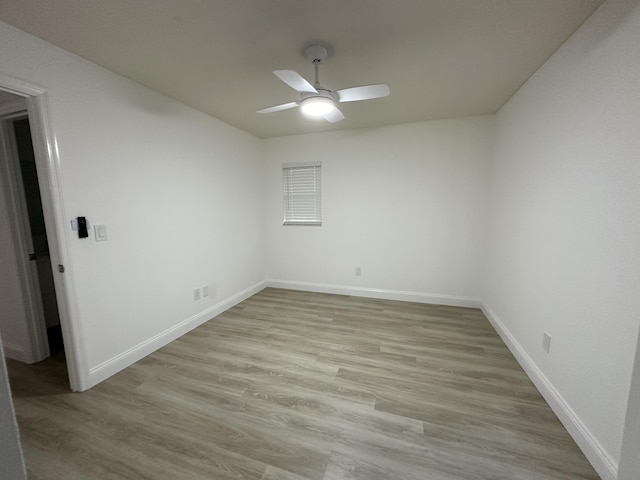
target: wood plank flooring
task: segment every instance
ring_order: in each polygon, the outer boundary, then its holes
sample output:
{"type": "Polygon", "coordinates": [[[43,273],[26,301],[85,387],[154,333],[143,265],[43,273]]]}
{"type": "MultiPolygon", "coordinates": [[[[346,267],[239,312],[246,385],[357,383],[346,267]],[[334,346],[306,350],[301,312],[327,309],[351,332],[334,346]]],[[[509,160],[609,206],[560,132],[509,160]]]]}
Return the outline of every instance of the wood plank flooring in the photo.
{"type": "Polygon", "coordinates": [[[567,480],[599,478],[479,310],[270,289],[266,289],[85,393],[68,393],[64,363],[54,358],[32,366],[7,361],[29,479],[105,479],[410,480],[508,479],[567,480]]]}

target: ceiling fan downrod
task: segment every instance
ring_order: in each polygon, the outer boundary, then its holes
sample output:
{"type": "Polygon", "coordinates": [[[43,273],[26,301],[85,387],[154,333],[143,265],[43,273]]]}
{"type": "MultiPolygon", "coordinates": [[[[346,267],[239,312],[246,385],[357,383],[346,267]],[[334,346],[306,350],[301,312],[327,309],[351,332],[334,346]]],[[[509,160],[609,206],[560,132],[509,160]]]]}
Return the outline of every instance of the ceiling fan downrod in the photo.
{"type": "Polygon", "coordinates": [[[320,86],[319,77],[319,66],[328,56],[328,48],[324,45],[314,43],[309,45],[305,49],[305,54],[314,66],[315,78],[314,86],[320,86]]]}

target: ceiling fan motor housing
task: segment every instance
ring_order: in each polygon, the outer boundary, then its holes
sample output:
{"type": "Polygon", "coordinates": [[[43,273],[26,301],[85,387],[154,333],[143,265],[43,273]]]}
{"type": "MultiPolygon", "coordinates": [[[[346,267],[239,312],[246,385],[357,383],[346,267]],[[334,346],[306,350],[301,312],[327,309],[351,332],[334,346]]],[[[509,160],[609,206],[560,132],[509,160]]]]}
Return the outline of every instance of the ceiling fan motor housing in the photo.
{"type": "Polygon", "coordinates": [[[322,97],[327,98],[335,102],[339,101],[337,94],[327,89],[316,87],[317,93],[313,92],[301,92],[300,97],[300,101],[304,100],[308,98],[317,97],[322,97]]]}

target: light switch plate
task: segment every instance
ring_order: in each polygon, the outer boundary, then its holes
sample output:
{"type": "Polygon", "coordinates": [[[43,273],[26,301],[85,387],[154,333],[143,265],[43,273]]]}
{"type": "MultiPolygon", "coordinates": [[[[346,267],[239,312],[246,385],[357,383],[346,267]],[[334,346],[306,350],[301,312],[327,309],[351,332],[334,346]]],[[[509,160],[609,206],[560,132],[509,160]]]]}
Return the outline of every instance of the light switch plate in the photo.
{"type": "Polygon", "coordinates": [[[107,241],[107,233],[106,226],[104,225],[95,225],[94,228],[95,240],[96,242],[101,241],[107,241]]]}

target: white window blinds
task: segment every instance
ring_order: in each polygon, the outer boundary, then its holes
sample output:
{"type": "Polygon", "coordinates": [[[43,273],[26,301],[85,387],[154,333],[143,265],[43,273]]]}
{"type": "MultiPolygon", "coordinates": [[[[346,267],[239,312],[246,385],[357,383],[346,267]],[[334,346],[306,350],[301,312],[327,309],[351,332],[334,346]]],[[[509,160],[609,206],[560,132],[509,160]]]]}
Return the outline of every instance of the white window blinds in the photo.
{"type": "Polygon", "coordinates": [[[282,168],[284,200],[284,225],[321,225],[321,163],[296,163],[294,164],[284,164],[282,168]]]}

